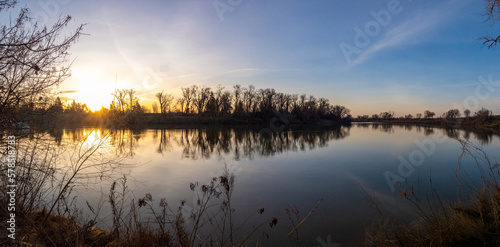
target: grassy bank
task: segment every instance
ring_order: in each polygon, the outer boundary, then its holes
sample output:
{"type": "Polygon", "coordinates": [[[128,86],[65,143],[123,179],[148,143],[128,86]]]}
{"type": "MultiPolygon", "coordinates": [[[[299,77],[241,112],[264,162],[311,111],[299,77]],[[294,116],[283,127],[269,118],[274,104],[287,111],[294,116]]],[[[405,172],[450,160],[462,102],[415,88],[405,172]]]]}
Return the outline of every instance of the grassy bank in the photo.
{"type": "MultiPolygon", "coordinates": [[[[38,205],[32,209],[21,206],[16,210],[16,230],[15,239],[8,238],[4,231],[8,227],[3,227],[0,242],[0,246],[48,246],[67,247],[82,246],[106,246],[110,247],[127,246],[223,246],[254,246],[254,237],[255,232],[268,231],[277,224],[277,219],[273,217],[261,220],[261,224],[252,226],[253,232],[242,232],[245,222],[234,222],[235,209],[231,205],[232,192],[235,185],[235,177],[226,167],[221,176],[215,177],[206,184],[190,183],[190,189],[198,196],[198,205],[187,209],[184,200],[180,205],[172,207],[168,204],[166,199],[155,200],[150,193],[141,198],[130,198],[132,192],[128,190],[126,177],[113,181],[107,196],[112,213],[110,217],[114,225],[109,229],[103,229],[95,227],[102,216],[99,212],[103,205],[91,205],[87,202],[88,209],[93,217],[84,217],[82,211],[73,205],[70,198],[65,196],[57,201],[57,213],[38,205]]],[[[254,217],[263,217],[264,208],[255,210],[254,214],[248,216],[247,220],[254,217]]],[[[0,217],[7,218],[7,213],[3,208],[0,212],[0,217]]]]}
{"type": "MultiPolygon", "coordinates": [[[[417,218],[407,225],[398,224],[389,219],[382,220],[379,225],[367,231],[367,246],[468,246],[500,246],[500,170],[496,161],[490,160],[486,154],[480,147],[468,142],[463,142],[463,152],[460,160],[466,156],[472,157],[481,173],[482,180],[479,186],[466,183],[462,176],[457,176],[458,184],[471,190],[469,195],[463,196],[462,191],[457,188],[457,201],[448,205],[441,199],[436,191],[432,191],[426,198],[415,194],[413,186],[406,185],[400,192],[403,199],[411,201],[418,212],[417,218]]],[[[456,170],[461,170],[460,162],[456,170]]]]}

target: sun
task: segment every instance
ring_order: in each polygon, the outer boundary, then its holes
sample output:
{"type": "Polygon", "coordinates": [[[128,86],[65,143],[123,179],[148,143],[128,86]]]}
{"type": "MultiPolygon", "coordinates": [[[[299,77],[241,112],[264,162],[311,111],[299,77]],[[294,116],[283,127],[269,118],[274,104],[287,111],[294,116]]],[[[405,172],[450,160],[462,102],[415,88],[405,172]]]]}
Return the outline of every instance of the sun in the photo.
{"type": "Polygon", "coordinates": [[[94,111],[99,110],[103,107],[108,107],[112,99],[112,95],[113,89],[107,90],[101,86],[99,82],[89,82],[82,85],[74,95],[75,100],[79,102],[84,103],[88,106],[90,110],[94,111]]]}
{"type": "Polygon", "coordinates": [[[100,110],[103,106],[107,108],[110,104],[113,98],[112,94],[114,91],[115,83],[108,75],[108,78],[101,76],[101,73],[91,70],[75,69],[70,73],[72,74],[69,82],[67,86],[70,87],[76,91],[78,91],[71,95],[71,99],[73,99],[78,102],[87,104],[90,110],[95,111],[100,110]]]}

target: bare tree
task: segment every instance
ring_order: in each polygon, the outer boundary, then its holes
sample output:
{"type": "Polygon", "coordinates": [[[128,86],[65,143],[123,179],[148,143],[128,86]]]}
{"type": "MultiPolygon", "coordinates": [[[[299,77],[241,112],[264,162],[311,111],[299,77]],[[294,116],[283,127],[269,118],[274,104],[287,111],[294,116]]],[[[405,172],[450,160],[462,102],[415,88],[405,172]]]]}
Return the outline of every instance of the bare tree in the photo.
{"type": "Polygon", "coordinates": [[[491,120],[492,116],[492,111],[491,111],[487,109],[483,108],[481,109],[475,113],[475,117],[478,125],[479,124],[480,125],[485,123],[491,120]]]}
{"type": "Polygon", "coordinates": [[[182,92],[183,101],[183,105],[185,105],[185,113],[189,113],[190,111],[190,106],[191,104],[197,89],[196,85],[191,86],[193,87],[181,88],[182,92]]]}
{"type": "MultiPolygon", "coordinates": [[[[58,20],[48,28],[36,22],[34,18],[30,17],[28,8],[21,8],[20,12],[16,19],[5,24],[0,24],[0,126],[4,128],[10,126],[21,118],[23,112],[19,112],[20,105],[35,105],[48,96],[49,91],[70,76],[69,69],[71,64],[67,64],[69,57],[69,50],[72,44],[80,37],[83,25],[78,26],[75,31],[65,36],[60,35],[71,21],[71,17],[67,16],[58,20]]],[[[0,12],[15,6],[16,0],[2,0],[0,4],[0,12]]]]}
{"type": "Polygon", "coordinates": [[[180,111],[181,113],[184,112],[185,102],[185,98],[179,98],[177,101],[177,105],[180,106],[180,111]]]}
{"type": "Polygon", "coordinates": [[[467,110],[463,110],[465,111],[463,112],[466,118],[469,118],[470,116],[471,111],[469,109],[465,109],[467,110]]]}
{"type": "Polygon", "coordinates": [[[141,108],[140,107],[138,100],[139,101],[137,97],[135,97],[135,95],[136,91],[133,89],[132,89],[125,90],[125,91],[128,97],[127,107],[129,112],[133,112],[141,109],[137,109],[137,107],[141,108]]]}
{"type": "Polygon", "coordinates": [[[460,115],[461,115],[459,110],[457,109],[451,109],[445,113],[445,118],[450,119],[454,119],[458,117],[460,117],[460,115]]]}
{"type": "Polygon", "coordinates": [[[238,85],[233,86],[234,92],[233,91],[234,103],[234,108],[236,109],[238,106],[240,102],[242,94],[242,89],[241,85],[236,84],[238,85]]]}
{"type": "Polygon", "coordinates": [[[336,118],[345,118],[350,114],[350,110],[344,106],[336,105],[332,107],[331,112],[334,116],[336,118]]]}
{"type": "Polygon", "coordinates": [[[424,118],[433,118],[435,115],[435,113],[429,110],[426,110],[424,113],[424,118]]]}
{"type": "Polygon", "coordinates": [[[226,91],[221,95],[220,104],[221,106],[220,111],[223,115],[227,115],[231,113],[232,108],[231,104],[232,98],[231,92],[227,91],[226,91]]]}
{"type": "Polygon", "coordinates": [[[159,107],[157,102],[154,102],[152,105],[152,109],[153,113],[159,113],[159,107]]]}
{"type": "Polygon", "coordinates": [[[121,114],[125,113],[127,105],[127,90],[123,89],[125,90],[116,89],[114,93],[112,94],[114,98],[112,104],[118,109],[121,114]]]}
{"type": "Polygon", "coordinates": [[[221,110],[223,106],[222,105],[222,101],[223,91],[225,87],[219,84],[216,89],[215,93],[214,94],[215,111],[217,115],[221,110]]]}
{"type": "Polygon", "coordinates": [[[158,100],[160,112],[162,113],[166,113],[164,112],[166,101],[166,96],[163,91],[161,92],[159,92],[155,95],[158,100]]]}
{"type": "Polygon", "coordinates": [[[200,87],[196,87],[195,94],[193,100],[193,102],[197,109],[198,113],[199,114],[203,113],[205,109],[205,106],[208,100],[209,100],[210,92],[210,87],[207,87],[204,86],[200,87]]]}
{"type": "MultiPolygon", "coordinates": [[[[486,8],[485,14],[487,17],[487,22],[488,20],[491,26],[493,26],[494,25],[496,21],[500,21],[500,0],[485,0],[486,8]]],[[[500,35],[496,35],[488,34],[485,36],[480,38],[480,40],[484,43],[482,44],[488,46],[488,48],[492,48],[492,47],[497,45],[500,41],[500,35]]]]}
{"type": "Polygon", "coordinates": [[[252,111],[252,107],[254,103],[255,95],[255,88],[253,85],[249,85],[248,89],[244,89],[243,95],[246,112],[248,112],[252,111]]]}
{"type": "Polygon", "coordinates": [[[299,96],[298,103],[300,110],[301,111],[303,111],[304,112],[306,108],[306,94],[303,94],[299,96]]]}
{"type": "Polygon", "coordinates": [[[155,95],[158,100],[159,106],[159,111],[163,114],[165,113],[170,112],[170,108],[171,104],[174,99],[174,98],[171,94],[167,94],[163,91],[161,92],[160,92],[155,95]]]}
{"type": "Polygon", "coordinates": [[[174,102],[174,97],[170,94],[166,94],[165,99],[165,112],[169,112],[171,111],[170,107],[171,107],[173,100],[174,102]]]}
{"type": "Polygon", "coordinates": [[[385,119],[393,119],[395,116],[395,112],[393,111],[386,111],[388,112],[383,112],[379,114],[380,118],[385,119]]]}

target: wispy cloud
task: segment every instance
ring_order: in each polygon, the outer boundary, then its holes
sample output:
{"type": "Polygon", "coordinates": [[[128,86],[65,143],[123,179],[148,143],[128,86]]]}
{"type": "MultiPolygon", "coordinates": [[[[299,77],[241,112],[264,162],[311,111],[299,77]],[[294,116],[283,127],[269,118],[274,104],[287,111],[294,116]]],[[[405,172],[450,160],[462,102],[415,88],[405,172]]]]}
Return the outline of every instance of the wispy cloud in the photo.
{"type": "Polygon", "coordinates": [[[448,1],[442,4],[441,4],[439,8],[435,8],[427,12],[421,12],[399,25],[394,27],[385,33],[385,35],[369,48],[362,53],[353,63],[354,66],[359,64],[373,57],[380,52],[391,48],[414,44],[421,42],[427,39],[426,34],[439,29],[447,25],[447,20],[452,19],[454,14],[463,6],[464,0],[459,2],[463,4],[457,4],[457,1],[448,1]]]}
{"type": "Polygon", "coordinates": [[[217,75],[218,76],[215,77],[224,75],[237,76],[235,77],[242,76],[252,76],[265,73],[281,72],[298,71],[304,71],[304,69],[286,69],[288,68],[282,69],[271,69],[255,68],[251,67],[249,68],[235,69],[223,72],[222,73],[217,75]]]}
{"type": "Polygon", "coordinates": [[[225,74],[230,74],[234,73],[247,72],[260,71],[260,69],[256,68],[246,68],[242,69],[238,69],[225,72],[225,74]]]}

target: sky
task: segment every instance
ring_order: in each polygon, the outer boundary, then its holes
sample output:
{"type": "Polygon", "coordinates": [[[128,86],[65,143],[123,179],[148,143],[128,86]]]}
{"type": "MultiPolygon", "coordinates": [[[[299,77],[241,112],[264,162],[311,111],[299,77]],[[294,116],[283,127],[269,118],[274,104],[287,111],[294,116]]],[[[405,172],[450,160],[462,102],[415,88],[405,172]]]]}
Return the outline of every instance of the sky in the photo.
{"type": "Polygon", "coordinates": [[[402,0],[352,1],[330,0],[303,1],[295,0],[167,0],[125,1],[109,0],[101,1],[51,0],[21,1],[17,7],[29,7],[34,17],[42,24],[51,25],[61,16],[70,15],[74,18],[67,31],[73,30],[80,24],[85,23],[84,33],[71,49],[73,62],[72,77],[59,86],[60,91],[75,90],[79,92],[60,96],[85,102],[94,109],[109,105],[114,88],[132,88],[136,90],[142,104],[151,105],[157,92],[164,91],[178,97],[182,88],[194,84],[214,87],[220,84],[231,90],[233,85],[253,85],[257,88],[273,88],[278,91],[293,94],[306,94],[329,99],[331,104],[344,105],[350,109],[353,116],[374,114],[391,110],[398,116],[421,113],[428,109],[439,114],[453,108],[477,110],[483,107],[490,109],[496,114],[500,114],[500,50],[484,47],[478,39],[488,33],[500,34],[500,23],[493,27],[486,21],[484,2],[475,0],[421,1],[402,0]]]}

